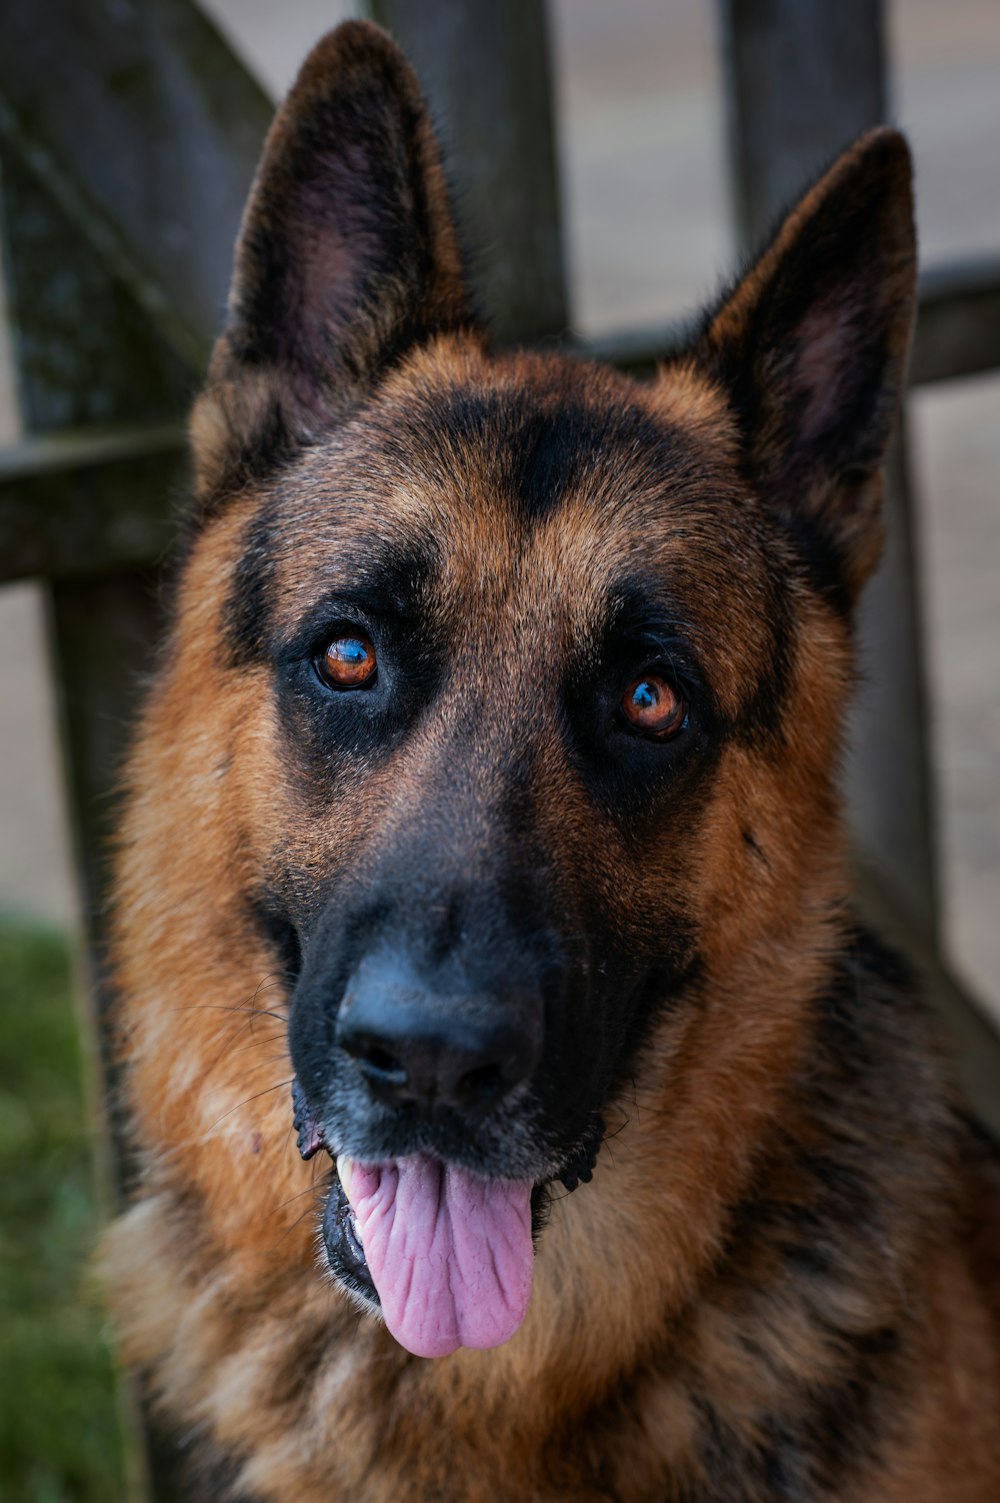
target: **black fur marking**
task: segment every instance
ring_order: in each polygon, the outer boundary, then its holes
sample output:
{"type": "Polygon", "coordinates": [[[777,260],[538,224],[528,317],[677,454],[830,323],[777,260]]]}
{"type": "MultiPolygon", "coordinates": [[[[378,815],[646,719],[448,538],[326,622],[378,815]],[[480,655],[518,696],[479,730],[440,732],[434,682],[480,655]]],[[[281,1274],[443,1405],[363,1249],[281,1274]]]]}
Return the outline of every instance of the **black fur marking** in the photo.
{"type": "MultiPolygon", "coordinates": [[[[757,656],[747,679],[744,703],[733,717],[723,713],[710,680],[711,635],[694,616],[669,599],[661,578],[636,574],[619,582],[609,603],[609,641],[606,652],[621,663],[620,672],[631,676],[628,668],[643,672],[662,666],[691,705],[694,724],[706,741],[713,744],[731,736],[742,744],[768,748],[782,735],[783,717],[794,654],[794,632],[785,579],[775,570],[760,604],[760,621],[767,622],[770,650],[757,656]]],[[[752,517],[741,517],[739,527],[755,527],[752,517]]],[[[753,545],[760,549],[762,540],[753,532],[753,545]]]]}
{"type": "Polygon", "coordinates": [[[839,1494],[852,1478],[876,1462],[905,1402],[898,1332],[888,1329],[861,1336],[827,1332],[832,1345],[831,1362],[837,1374],[828,1384],[801,1386],[788,1382],[788,1403],[753,1416],[753,1441],[703,1396],[694,1400],[699,1419],[698,1455],[706,1478],[705,1485],[683,1495],[687,1503],[712,1503],[721,1498],[733,1503],[817,1503],[839,1494]]]}
{"type": "Polygon", "coordinates": [[[795,635],[787,588],[774,582],[763,610],[768,626],[770,651],[755,666],[755,678],[752,690],[739,715],[735,731],[736,737],[742,744],[765,751],[780,741],[783,735],[788,690],[793,671],[795,635]]]}
{"type": "Polygon", "coordinates": [[[853,611],[854,597],[845,584],[847,558],[832,529],[822,525],[819,519],[798,512],[786,517],[786,529],[800,560],[805,581],[831,608],[842,621],[850,620],[853,611]]]}
{"type": "Polygon", "coordinates": [[[569,491],[583,485],[596,456],[618,451],[630,457],[641,453],[644,465],[654,465],[665,481],[678,464],[679,452],[685,448],[682,435],[661,425],[637,407],[595,409],[564,397],[553,411],[536,414],[521,413],[520,429],[511,442],[517,462],[513,479],[515,491],[526,514],[539,521],[551,513],[569,491]]]}
{"type": "MultiPolygon", "coordinates": [[[[421,544],[396,544],[379,537],[364,545],[363,558],[342,558],[341,563],[349,563],[349,584],[317,595],[300,618],[279,636],[270,632],[266,645],[271,656],[285,666],[326,646],[329,632],[344,624],[367,627],[377,644],[382,633],[405,646],[408,671],[421,672],[428,667],[428,642],[433,635],[433,625],[423,608],[423,598],[437,566],[437,550],[429,540],[421,544]]],[[[429,655],[439,658],[440,650],[429,655]]]]}
{"type": "Polygon", "coordinates": [[[302,964],[302,953],[298,931],[288,915],[285,905],[277,893],[269,889],[263,889],[257,896],[252,905],[253,916],[257,926],[274,949],[281,963],[283,980],[290,991],[298,980],[302,964]]]}
{"type": "Polygon", "coordinates": [[[564,1167],[559,1179],[570,1194],[582,1183],[589,1183],[592,1179],[597,1160],[606,1130],[604,1119],[599,1115],[595,1114],[592,1127],[585,1148],[564,1167]]]}
{"type": "Polygon", "coordinates": [[[756,858],[760,860],[765,867],[770,868],[770,863],[766,854],[760,845],[756,837],[752,831],[745,828],[742,832],[742,838],[744,843],[747,848],[756,858]]]}
{"type": "Polygon", "coordinates": [[[317,600],[284,642],[272,641],[276,696],[282,728],[302,772],[300,785],[304,799],[324,809],[337,779],[363,759],[366,765],[397,750],[438,694],[446,670],[445,646],[435,625],[420,608],[420,595],[432,565],[424,553],[384,549],[359,570],[350,591],[336,592],[317,600]],[[315,661],[333,636],[345,628],[363,628],[376,647],[377,671],[371,683],[355,690],[337,690],[322,682],[315,661]]]}
{"type": "Polygon", "coordinates": [[[273,502],[264,506],[253,518],[248,528],[242,553],[234,573],[230,590],[223,611],[223,631],[229,654],[229,665],[235,668],[244,668],[260,662],[264,655],[269,634],[277,569],[275,553],[275,509],[273,502]]]}
{"type": "Polygon", "coordinates": [[[493,469],[497,483],[528,520],[542,521],[553,513],[569,493],[587,488],[588,477],[612,468],[618,455],[621,463],[636,467],[645,481],[654,476],[666,489],[672,477],[693,472],[692,444],[683,431],[659,422],[635,405],[591,406],[581,401],[568,383],[537,394],[520,390],[481,390],[465,385],[435,395],[435,400],[421,406],[412,430],[413,439],[448,462],[454,454],[475,453],[481,456],[481,468],[493,469]]]}

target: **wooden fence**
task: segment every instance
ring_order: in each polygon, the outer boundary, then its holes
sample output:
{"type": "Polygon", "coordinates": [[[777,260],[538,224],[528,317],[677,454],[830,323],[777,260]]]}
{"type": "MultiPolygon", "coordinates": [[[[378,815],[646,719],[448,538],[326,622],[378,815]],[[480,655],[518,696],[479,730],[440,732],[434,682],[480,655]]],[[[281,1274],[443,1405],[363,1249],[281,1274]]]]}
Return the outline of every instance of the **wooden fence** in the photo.
{"type": "MultiPolygon", "coordinates": [[[[44,16],[27,0],[0,5],[0,229],[24,438],[0,456],[0,581],[32,577],[45,585],[74,841],[88,933],[91,1040],[103,1063],[104,1100],[115,1100],[103,1026],[108,995],[100,952],[106,889],[103,850],[112,818],[114,782],[134,698],[153,659],[160,617],[159,588],[185,483],[183,418],[220,320],[239,214],[273,107],[191,0],[150,0],[113,6],[46,0],[44,16]]],[[[503,342],[568,341],[548,33],[544,5],[534,0],[370,0],[369,13],[394,33],[416,65],[447,132],[451,165],[475,244],[491,248],[477,263],[481,297],[503,342]]],[[[1000,1042],[941,959],[915,519],[908,486],[905,420],[890,466],[888,555],[866,599],[863,633],[880,709],[858,719],[850,785],[864,900],[881,924],[920,961],[953,1034],[967,1090],[980,1115],[1000,1132],[1000,1042]]],[[[717,0],[728,116],[730,186],[738,242],[750,245],[818,166],[886,113],[885,51],[881,0],[717,0]]],[[[1000,366],[1000,253],[994,261],[931,267],[922,276],[911,381],[939,382],[1000,366]]],[[[593,352],[641,373],[672,347],[678,335],[669,327],[592,346],[593,352]]],[[[111,1109],[111,1183],[122,1185],[122,1152],[111,1109]]],[[[171,1496],[167,1461],[153,1463],[155,1497],[171,1496]]]]}

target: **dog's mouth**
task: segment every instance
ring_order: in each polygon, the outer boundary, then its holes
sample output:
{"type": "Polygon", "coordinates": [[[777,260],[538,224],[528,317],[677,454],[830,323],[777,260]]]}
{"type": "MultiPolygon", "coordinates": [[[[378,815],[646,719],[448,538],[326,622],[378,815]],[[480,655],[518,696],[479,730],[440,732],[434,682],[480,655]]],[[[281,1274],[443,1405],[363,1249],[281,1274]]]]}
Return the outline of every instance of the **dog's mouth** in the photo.
{"type": "MultiPolygon", "coordinates": [[[[362,1164],[338,1154],[322,1221],[323,1245],[330,1270],[353,1295],[380,1310],[391,1333],[403,1348],[420,1357],[444,1357],[462,1346],[483,1349],[502,1345],[518,1331],[528,1308],[533,1278],[533,1210],[543,1189],[530,1180],[488,1179],[425,1152],[376,1164],[362,1164]]],[[[322,1149],[332,1153],[296,1082],[293,1091],[299,1151],[306,1160],[322,1149]]],[[[603,1127],[601,1123],[592,1147],[560,1176],[569,1188],[590,1179],[603,1127]]]]}

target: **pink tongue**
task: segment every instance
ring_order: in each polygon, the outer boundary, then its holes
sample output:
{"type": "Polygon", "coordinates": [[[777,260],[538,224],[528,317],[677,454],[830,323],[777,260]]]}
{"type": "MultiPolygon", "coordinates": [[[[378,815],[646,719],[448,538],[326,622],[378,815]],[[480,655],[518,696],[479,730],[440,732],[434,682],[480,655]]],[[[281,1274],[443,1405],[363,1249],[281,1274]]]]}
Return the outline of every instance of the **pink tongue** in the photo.
{"type": "Polygon", "coordinates": [[[530,1201],[532,1182],[488,1181],[423,1154],[376,1166],[361,1165],[340,1157],[337,1170],[355,1217],[369,1272],[379,1295],[386,1324],[398,1342],[417,1357],[445,1356],[459,1347],[488,1348],[507,1342],[521,1325],[530,1299],[533,1269],[530,1201]]]}

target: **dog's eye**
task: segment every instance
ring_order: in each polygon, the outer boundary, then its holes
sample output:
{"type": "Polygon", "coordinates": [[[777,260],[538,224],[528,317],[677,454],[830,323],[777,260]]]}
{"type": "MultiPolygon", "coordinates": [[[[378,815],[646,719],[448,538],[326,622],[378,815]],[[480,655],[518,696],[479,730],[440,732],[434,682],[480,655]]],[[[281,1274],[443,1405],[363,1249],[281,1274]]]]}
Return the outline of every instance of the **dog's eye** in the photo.
{"type": "Polygon", "coordinates": [[[318,673],[329,686],[340,689],[350,689],[362,687],[372,682],[378,669],[374,645],[366,635],[360,632],[349,632],[337,637],[330,642],[316,660],[318,673]]]}
{"type": "Polygon", "coordinates": [[[645,674],[633,681],[620,701],[622,711],[629,724],[636,730],[657,740],[669,740],[688,725],[688,705],[668,680],[656,674],[645,674]]]}

